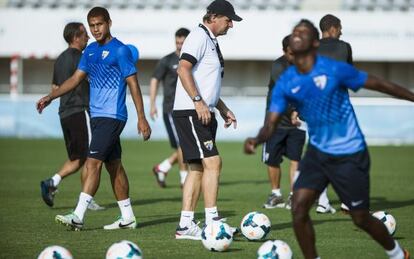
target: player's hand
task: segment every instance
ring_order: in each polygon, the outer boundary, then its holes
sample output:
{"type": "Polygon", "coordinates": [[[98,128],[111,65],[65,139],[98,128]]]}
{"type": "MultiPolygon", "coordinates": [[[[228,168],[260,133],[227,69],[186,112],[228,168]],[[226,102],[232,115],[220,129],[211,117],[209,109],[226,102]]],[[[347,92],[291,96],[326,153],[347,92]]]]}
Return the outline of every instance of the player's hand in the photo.
{"type": "Polygon", "coordinates": [[[255,151],[257,144],[257,140],[254,138],[247,138],[244,143],[244,153],[247,154],[254,154],[255,152],[255,151]]]}
{"type": "Polygon", "coordinates": [[[39,114],[41,114],[44,108],[45,108],[50,104],[52,100],[50,96],[48,95],[43,97],[37,101],[36,106],[36,108],[39,114]]]}
{"type": "Polygon", "coordinates": [[[138,130],[138,134],[141,135],[141,133],[144,140],[145,141],[149,139],[151,134],[151,129],[145,117],[138,120],[138,126],[137,124],[138,130]]]}
{"type": "Polygon", "coordinates": [[[194,102],[196,112],[197,112],[198,119],[201,120],[203,125],[207,125],[210,123],[211,119],[211,114],[209,109],[204,100],[202,100],[200,101],[194,102]]]}
{"type": "Polygon", "coordinates": [[[295,111],[293,111],[291,115],[291,122],[294,126],[299,127],[301,126],[302,122],[299,118],[298,115],[299,114],[295,111]]]}
{"type": "Polygon", "coordinates": [[[150,116],[153,121],[158,117],[158,113],[157,110],[156,105],[151,105],[150,110],[150,116]]]}
{"type": "Polygon", "coordinates": [[[223,113],[220,113],[225,122],[224,125],[225,128],[227,128],[231,126],[233,123],[233,128],[236,129],[237,127],[237,120],[234,114],[231,110],[228,110],[223,113]]]}

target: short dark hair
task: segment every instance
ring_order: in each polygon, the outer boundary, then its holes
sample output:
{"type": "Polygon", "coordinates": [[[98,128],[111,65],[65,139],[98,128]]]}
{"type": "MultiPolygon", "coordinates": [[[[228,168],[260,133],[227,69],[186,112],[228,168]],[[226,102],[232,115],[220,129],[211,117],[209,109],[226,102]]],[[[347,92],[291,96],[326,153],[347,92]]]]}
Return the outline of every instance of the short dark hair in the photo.
{"type": "Polygon", "coordinates": [[[78,22],[69,22],[65,27],[63,32],[63,36],[65,40],[68,44],[71,44],[73,42],[74,38],[80,36],[81,32],[80,27],[84,25],[83,24],[78,22]]]}
{"type": "Polygon", "coordinates": [[[282,41],[283,52],[284,50],[285,52],[289,44],[289,40],[291,35],[290,33],[289,35],[285,36],[282,41]]]}
{"type": "Polygon", "coordinates": [[[105,22],[109,22],[110,20],[110,16],[108,10],[106,8],[97,6],[98,7],[94,7],[88,12],[87,17],[88,22],[90,18],[95,17],[99,17],[99,16],[103,17],[103,18],[105,22]]]}
{"type": "Polygon", "coordinates": [[[328,30],[332,27],[339,28],[341,25],[341,20],[337,17],[331,14],[328,14],[321,18],[319,25],[321,31],[324,32],[328,30]]]}
{"type": "Polygon", "coordinates": [[[176,37],[187,37],[190,32],[187,28],[180,28],[176,31],[175,36],[176,37]]]}
{"type": "Polygon", "coordinates": [[[295,27],[295,28],[301,25],[304,25],[310,29],[312,33],[313,40],[319,40],[319,32],[317,28],[315,26],[310,20],[306,19],[301,19],[297,24],[295,27]]]}

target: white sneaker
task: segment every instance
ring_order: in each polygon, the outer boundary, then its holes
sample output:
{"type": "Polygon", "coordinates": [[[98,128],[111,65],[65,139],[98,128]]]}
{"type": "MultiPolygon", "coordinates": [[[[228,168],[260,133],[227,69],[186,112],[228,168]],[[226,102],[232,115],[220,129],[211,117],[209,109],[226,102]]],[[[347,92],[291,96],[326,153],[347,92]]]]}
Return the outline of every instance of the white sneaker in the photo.
{"type": "Polygon", "coordinates": [[[54,218],[56,222],[66,226],[69,226],[73,229],[71,230],[79,231],[82,229],[84,224],[83,223],[74,213],[69,213],[71,214],[63,215],[58,215],[54,218]]]}
{"type": "Polygon", "coordinates": [[[106,208],[102,206],[99,205],[99,203],[98,205],[94,199],[92,199],[87,208],[90,210],[95,211],[101,210],[105,210],[106,208]]]}
{"type": "Polygon", "coordinates": [[[179,225],[176,229],[175,238],[178,239],[200,240],[201,240],[201,236],[202,230],[198,225],[200,223],[196,223],[193,221],[192,220],[190,225],[183,228],[182,229],[179,225]]]}
{"type": "MultiPolygon", "coordinates": [[[[236,234],[238,234],[240,232],[238,228],[236,227],[231,227],[229,224],[230,230],[232,232],[233,236],[236,234]]],[[[219,221],[225,223],[226,223],[227,219],[228,218],[223,218],[217,217],[212,219],[215,221],[219,221]]]]}
{"type": "Polygon", "coordinates": [[[107,225],[106,224],[103,228],[106,230],[125,229],[135,229],[137,225],[136,220],[136,218],[134,217],[128,220],[125,220],[121,217],[119,217],[114,223],[107,225]]]}
{"type": "Polygon", "coordinates": [[[327,205],[326,207],[324,206],[319,204],[316,209],[316,212],[321,214],[325,214],[329,213],[333,214],[337,212],[336,211],[331,205],[327,205]]]}

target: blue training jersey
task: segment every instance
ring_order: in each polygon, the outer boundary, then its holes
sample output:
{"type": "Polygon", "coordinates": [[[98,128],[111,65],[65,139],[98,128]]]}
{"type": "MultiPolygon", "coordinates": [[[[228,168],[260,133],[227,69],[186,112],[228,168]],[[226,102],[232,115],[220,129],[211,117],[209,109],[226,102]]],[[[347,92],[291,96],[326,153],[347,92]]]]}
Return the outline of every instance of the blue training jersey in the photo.
{"type": "Polygon", "coordinates": [[[112,38],[107,44],[100,45],[96,42],[91,43],[85,50],[79,63],[78,68],[88,74],[90,86],[90,109],[91,117],[107,117],[127,121],[127,111],[125,102],[126,94],[126,78],[136,73],[136,69],[130,49],[116,38],[112,38]]]}
{"type": "Polygon", "coordinates": [[[281,114],[285,111],[289,102],[293,104],[297,109],[300,115],[306,122],[308,126],[309,138],[309,143],[321,151],[326,153],[335,155],[352,154],[366,148],[365,140],[356,118],[348,93],[348,88],[354,91],[359,90],[365,83],[368,77],[367,73],[358,70],[349,64],[324,57],[318,55],[311,71],[305,74],[301,74],[295,66],[290,66],[281,76],[273,90],[269,111],[281,114]]]}

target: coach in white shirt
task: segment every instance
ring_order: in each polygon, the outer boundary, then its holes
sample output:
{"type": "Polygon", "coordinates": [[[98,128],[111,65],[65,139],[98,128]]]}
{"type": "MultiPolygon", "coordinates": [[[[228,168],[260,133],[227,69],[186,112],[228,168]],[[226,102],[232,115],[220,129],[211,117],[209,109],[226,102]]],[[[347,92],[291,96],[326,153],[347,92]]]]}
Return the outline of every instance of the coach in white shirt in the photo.
{"type": "Polygon", "coordinates": [[[228,128],[232,123],[236,129],[237,121],[234,115],[220,98],[221,83],[224,72],[224,61],[216,37],[226,34],[229,29],[233,27],[233,22],[242,20],[235,12],[233,6],[225,0],[215,0],[207,7],[207,11],[203,18],[203,24],[192,30],[186,39],[182,48],[179,64],[177,71],[179,78],[176,91],[173,115],[184,159],[189,165],[189,173],[183,186],[183,201],[180,222],[176,232],[176,239],[186,239],[201,240],[201,230],[194,220],[194,212],[199,196],[201,186],[204,194],[205,214],[206,225],[215,220],[220,220],[216,205],[221,165],[221,160],[216,147],[215,139],[217,127],[217,122],[214,115],[215,108],[219,111],[225,122],[223,127],[228,128]]]}

